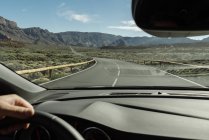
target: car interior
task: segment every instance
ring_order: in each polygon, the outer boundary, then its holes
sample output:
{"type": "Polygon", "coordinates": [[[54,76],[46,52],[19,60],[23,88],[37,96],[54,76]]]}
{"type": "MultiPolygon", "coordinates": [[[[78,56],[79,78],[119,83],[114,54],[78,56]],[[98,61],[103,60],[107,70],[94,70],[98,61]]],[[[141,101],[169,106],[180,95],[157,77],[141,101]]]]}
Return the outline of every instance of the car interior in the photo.
{"type": "MultiPolygon", "coordinates": [[[[35,115],[28,119],[24,120],[7,117],[0,123],[0,130],[14,123],[29,122],[31,126],[27,129],[18,130],[11,134],[0,136],[0,139],[5,140],[85,140],[128,140],[151,139],[161,140],[162,139],[174,139],[178,140],[195,139],[209,139],[209,91],[208,87],[202,87],[196,86],[189,88],[183,86],[175,87],[168,87],[169,81],[158,86],[144,86],[142,81],[142,86],[133,86],[101,87],[81,87],[69,89],[48,89],[45,87],[31,82],[5,65],[0,63],[0,90],[1,95],[5,95],[14,93],[25,99],[32,104],[35,110],[35,115]]],[[[132,15],[136,25],[144,31],[154,36],[163,37],[185,37],[209,34],[208,13],[209,1],[205,0],[172,0],[168,1],[160,0],[133,0],[129,3],[132,3],[132,15]]],[[[162,82],[158,79],[156,79],[159,84],[162,82]]]]}

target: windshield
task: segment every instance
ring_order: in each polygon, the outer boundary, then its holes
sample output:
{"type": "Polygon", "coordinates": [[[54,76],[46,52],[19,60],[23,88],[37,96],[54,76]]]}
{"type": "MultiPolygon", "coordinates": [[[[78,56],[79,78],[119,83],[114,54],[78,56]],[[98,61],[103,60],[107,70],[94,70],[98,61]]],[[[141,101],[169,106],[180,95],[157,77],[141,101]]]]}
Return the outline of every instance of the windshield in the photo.
{"type": "Polygon", "coordinates": [[[209,85],[209,36],[202,36],[187,38],[160,38],[149,35],[137,27],[131,15],[131,0],[33,0],[4,0],[0,6],[0,61],[2,63],[30,81],[50,89],[69,89],[83,87],[145,87],[166,87],[207,88],[209,85]]]}

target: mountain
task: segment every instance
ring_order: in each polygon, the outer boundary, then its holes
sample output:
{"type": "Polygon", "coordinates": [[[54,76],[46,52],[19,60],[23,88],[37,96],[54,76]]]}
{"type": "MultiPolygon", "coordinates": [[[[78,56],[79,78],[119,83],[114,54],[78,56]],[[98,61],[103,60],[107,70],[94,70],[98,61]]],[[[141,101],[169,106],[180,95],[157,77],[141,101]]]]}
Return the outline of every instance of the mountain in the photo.
{"type": "Polygon", "coordinates": [[[29,38],[34,41],[32,42],[36,44],[38,43],[47,44],[54,44],[54,45],[58,44],[62,44],[64,43],[63,40],[59,39],[58,35],[48,31],[49,30],[45,30],[38,27],[32,27],[34,28],[30,28],[22,29],[22,30],[28,37],[29,38]]]}
{"type": "Polygon", "coordinates": [[[197,41],[187,38],[171,38],[173,39],[166,38],[150,37],[123,37],[122,39],[125,43],[126,46],[130,46],[145,45],[171,45],[175,44],[184,43],[182,44],[193,43],[197,41]]]}
{"type": "MultiPolygon", "coordinates": [[[[144,45],[142,46],[157,45],[172,45],[181,43],[185,44],[190,43],[197,43],[198,41],[186,38],[174,38],[170,39],[168,38],[146,37],[124,37],[110,34],[91,32],[72,32],[72,31],[57,33],[53,33],[47,30],[37,27],[27,28],[23,29],[18,27],[16,22],[8,20],[2,17],[0,17],[0,40],[5,40],[5,39],[23,42],[28,43],[41,44],[66,45],[83,46],[87,47],[91,47],[116,46],[137,46],[144,45]]],[[[209,38],[204,40],[209,43],[209,38]]]]}
{"type": "Polygon", "coordinates": [[[64,33],[60,33],[56,34],[59,35],[65,43],[66,44],[83,46],[100,47],[109,45],[116,40],[120,39],[121,37],[122,36],[117,36],[109,34],[99,33],[91,32],[93,33],[83,32],[62,32],[64,33]]]}
{"type": "Polygon", "coordinates": [[[22,42],[31,42],[32,40],[26,35],[22,29],[17,26],[16,22],[8,20],[0,16],[0,40],[3,39],[9,39],[22,42]]]}

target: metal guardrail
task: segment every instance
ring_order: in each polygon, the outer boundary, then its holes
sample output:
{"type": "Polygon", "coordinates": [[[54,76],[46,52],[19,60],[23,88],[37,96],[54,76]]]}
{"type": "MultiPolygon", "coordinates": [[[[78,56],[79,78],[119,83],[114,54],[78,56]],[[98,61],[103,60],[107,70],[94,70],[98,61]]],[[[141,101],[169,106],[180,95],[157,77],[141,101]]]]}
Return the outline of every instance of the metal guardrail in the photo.
{"type": "Polygon", "coordinates": [[[156,64],[157,63],[161,65],[164,64],[170,64],[179,65],[192,67],[197,68],[209,68],[209,66],[202,66],[198,65],[188,64],[176,62],[168,61],[157,60],[155,61],[144,61],[144,65],[145,64],[149,62],[151,64],[156,64]]]}
{"type": "Polygon", "coordinates": [[[88,64],[92,62],[95,62],[95,60],[91,60],[89,61],[84,62],[69,64],[63,65],[53,66],[41,68],[26,70],[24,70],[16,71],[16,73],[21,75],[24,74],[29,74],[39,72],[46,71],[50,70],[49,71],[56,69],[64,68],[68,67],[72,67],[70,68],[83,65],[88,64]]]}
{"type": "Polygon", "coordinates": [[[175,72],[174,74],[176,74],[180,76],[187,77],[200,76],[204,76],[209,75],[208,71],[209,67],[208,65],[202,66],[198,65],[188,64],[176,62],[168,61],[157,60],[155,61],[144,61],[144,64],[147,64],[148,63],[152,65],[152,64],[156,64],[156,63],[160,65],[160,66],[164,64],[179,65],[185,66],[189,66],[191,68],[183,68],[171,70],[168,70],[170,71],[168,72],[173,74],[172,70],[173,71],[175,72]],[[185,71],[191,71],[187,74],[184,74],[184,72],[185,71]],[[204,73],[199,73],[197,72],[202,72],[205,71],[204,73]],[[181,72],[183,73],[183,74],[178,73],[181,72]]]}

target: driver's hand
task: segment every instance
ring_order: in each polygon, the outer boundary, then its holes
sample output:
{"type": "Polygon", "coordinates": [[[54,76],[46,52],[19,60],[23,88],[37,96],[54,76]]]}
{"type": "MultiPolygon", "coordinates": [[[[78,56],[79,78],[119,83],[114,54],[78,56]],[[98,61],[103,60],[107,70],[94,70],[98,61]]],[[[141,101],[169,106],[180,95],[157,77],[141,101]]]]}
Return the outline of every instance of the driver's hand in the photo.
{"type": "MultiPolygon", "coordinates": [[[[22,98],[14,94],[10,95],[8,95],[0,96],[0,124],[1,126],[1,121],[4,121],[4,118],[8,116],[10,117],[22,119],[25,119],[34,115],[34,110],[32,106],[32,105],[22,98]]],[[[9,127],[4,129],[0,129],[0,133],[1,135],[5,135],[13,132],[20,129],[24,128],[28,128],[29,126],[29,124],[14,124],[13,126],[9,126],[9,127]]]]}

